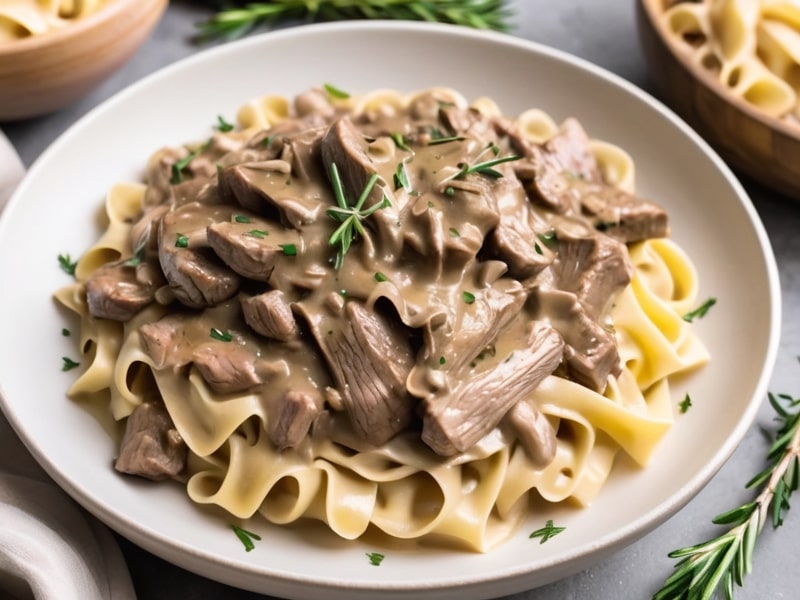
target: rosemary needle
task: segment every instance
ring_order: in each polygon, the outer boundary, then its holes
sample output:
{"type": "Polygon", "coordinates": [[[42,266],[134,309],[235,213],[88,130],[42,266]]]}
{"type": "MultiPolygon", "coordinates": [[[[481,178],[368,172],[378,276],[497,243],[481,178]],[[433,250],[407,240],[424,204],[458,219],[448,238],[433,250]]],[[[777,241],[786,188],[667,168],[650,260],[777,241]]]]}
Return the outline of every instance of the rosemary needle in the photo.
{"type": "Polygon", "coordinates": [[[199,40],[223,39],[228,40],[242,37],[260,25],[266,25],[288,20],[325,21],[353,19],[385,19],[422,21],[446,23],[481,29],[505,31],[509,29],[507,22],[512,13],[505,5],[505,0],[272,0],[268,2],[234,2],[233,7],[222,10],[197,26],[199,40]]]}
{"type": "Polygon", "coordinates": [[[767,456],[771,464],[746,484],[747,489],[758,488],[760,493],[754,500],[717,516],[713,520],[714,524],[729,525],[729,529],[721,535],[705,542],[670,552],[669,557],[679,559],[674,571],[666,580],[660,590],[653,596],[653,600],[710,600],[721,588],[727,600],[733,600],[734,584],[742,587],[745,574],[751,572],[757,539],[770,515],[774,529],[781,525],[786,511],[790,508],[789,498],[800,482],[800,397],[793,399],[786,394],[777,395],[769,394],[769,401],[776,412],[781,423],[767,456]]]}

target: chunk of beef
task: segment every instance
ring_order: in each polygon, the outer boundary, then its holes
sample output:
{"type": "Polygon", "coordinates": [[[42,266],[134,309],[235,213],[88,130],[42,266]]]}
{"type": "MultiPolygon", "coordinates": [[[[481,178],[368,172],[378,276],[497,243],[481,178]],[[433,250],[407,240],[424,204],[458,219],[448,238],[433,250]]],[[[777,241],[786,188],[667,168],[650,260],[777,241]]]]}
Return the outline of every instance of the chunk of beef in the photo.
{"type": "Polygon", "coordinates": [[[605,390],[609,375],[617,376],[621,373],[620,359],[614,334],[588,315],[586,309],[573,292],[558,290],[540,290],[538,298],[544,312],[548,316],[551,323],[564,339],[564,358],[567,374],[570,378],[588,388],[601,393],[605,390]]]}
{"type": "Polygon", "coordinates": [[[472,361],[493,342],[498,334],[520,311],[525,301],[526,296],[520,284],[511,280],[503,279],[494,286],[474,293],[474,300],[469,304],[462,302],[458,305],[459,310],[454,318],[446,322],[429,324],[425,337],[425,354],[438,360],[440,356],[447,356],[446,371],[457,371],[472,361]]]}
{"type": "Polygon", "coordinates": [[[524,151],[524,159],[513,164],[516,174],[525,185],[532,200],[558,213],[565,213],[578,210],[573,183],[577,181],[602,182],[602,177],[588,143],[588,138],[583,128],[577,120],[570,118],[564,121],[558,133],[542,145],[531,144],[520,137],[515,138],[520,151],[524,151]]]}
{"type": "Polygon", "coordinates": [[[262,335],[277,340],[286,342],[296,338],[299,333],[299,329],[286,295],[281,290],[271,290],[254,296],[242,296],[240,300],[245,321],[253,330],[262,335]]]}
{"type": "Polygon", "coordinates": [[[482,113],[476,109],[471,107],[463,108],[451,105],[443,105],[439,111],[439,119],[451,135],[458,136],[465,135],[484,140],[495,138],[491,120],[482,113]]]}
{"type": "Polygon", "coordinates": [[[371,444],[379,445],[385,443],[412,421],[414,403],[404,386],[414,361],[408,331],[399,323],[383,315],[371,312],[357,301],[348,301],[341,309],[343,318],[328,319],[323,311],[308,310],[301,301],[296,305],[308,324],[321,349],[337,387],[342,396],[343,404],[356,432],[371,444]]]}
{"type": "Polygon", "coordinates": [[[258,358],[253,352],[238,344],[219,342],[209,342],[193,349],[192,360],[204,379],[214,391],[225,394],[244,391],[259,385],[265,381],[258,358]]]}
{"type": "Polygon", "coordinates": [[[130,319],[143,308],[153,302],[156,288],[137,279],[135,267],[118,263],[101,267],[86,282],[86,298],[89,311],[94,317],[124,322],[130,319]]]}
{"type": "Polygon", "coordinates": [[[171,315],[150,323],[146,323],[140,326],[139,330],[144,350],[153,361],[155,369],[185,365],[191,360],[192,342],[190,338],[184,334],[184,315],[171,315]]]}
{"type": "Polygon", "coordinates": [[[315,221],[324,206],[317,199],[323,192],[320,184],[313,181],[302,183],[300,179],[295,180],[292,175],[292,164],[282,159],[272,159],[264,161],[238,164],[219,170],[219,183],[221,194],[229,201],[234,201],[246,209],[262,215],[272,220],[279,221],[293,228],[300,229],[304,224],[315,221]]]}
{"type": "Polygon", "coordinates": [[[284,256],[283,244],[291,243],[297,247],[301,241],[296,231],[286,231],[280,226],[273,224],[255,223],[218,222],[210,225],[207,229],[207,238],[210,246],[221,260],[234,271],[244,277],[265,282],[269,280],[277,261],[284,256]]]}
{"type": "Polygon", "coordinates": [[[598,318],[604,313],[609,303],[630,283],[633,271],[625,244],[602,234],[594,232],[577,231],[573,228],[557,227],[556,232],[558,249],[552,268],[556,288],[573,292],[591,317],[598,318]]]}
{"type": "Polygon", "coordinates": [[[210,224],[220,220],[230,220],[231,208],[219,208],[190,203],[164,215],[159,226],[158,253],[163,272],[175,297],[182,303],[191,308],[199,308],[215,305],[233,296],[237,291],[240,284],[240,277],[218,259],[215,253],[208,247],[182,247],[175,242],[181,235],[190,237],[199,232],[204,239],[206,229],[210,224]]]}
{"type": "Polygon", "coordinates": [[[319,413],[322,402],[322,397],[318,392],[291,390],[283,394],[277,405],[277,410],[269,413],[268,435],[275,446],[281,450],[298,446],[308,434],[311,426],[319,413]]]}
{"type": "Polygon", "coordinates": [[[515,350],[509,357],[497,363],[493,369],[470,374],[462,371],[449,376],[451,385],[423,399],[424,410],[422,440],[437,453],[443,456],[450,456],[469,449],[499,424],[511,408],[534,390],[541,382],[557,368],[562,359],[563,343],[561,336],[551,327],[543,322],[531,322],[527,348],[515,350]]]}
{"type": "Polygon", "coordinates": [[[555,456],[557,448],[556,433],[545,415],[529,400],[520,400],[506,414],[505,420],[512,428],[534,466],[538,468],[543,468],[551,463],[555,456]]]}
{"type": "Polygon", "coordinates": [[[115,470],[125,473],[136,475],[153,480],[160,480],[177,476],[185,468],[187,447],[174,425],[163,403],[145,402],[134,409],[128,418],[118,457],[115,462],[115,470]]]}
{"type": "MultiPolygon", "coordinates": [[[[335,163],[345,191],[349,198],[358,198],[372,175],[376,174],[377,170],[367,151],[369,142],[362,132],[355,126],[350,118],[346,116],[339,119],[331,125],[321,141],[321,150],[322,160],[326,170],[330,168],[330,164],[335,163]]],[[[376,185],[373,189],[366,203],[366,207],[380,201],[383,193],[382,186],[376,185]]]]}
{"type": "Polygon", "coordinates": [[[489,246],[495,255],[507,264],[509,273],[512,277],[521,280],[533,277],[554,261],[554,256],[550,249],[542,242],[538,238],[533,230],[509,219],[501,219],[500,223],[492,232],[488,240],[489,246]]]}
{"type": "Polygon", "coordinates": [[[624,243],[634,242],[654,238],[660,238],[669,236],[669,222],[667,212],[656,203],[607,185],[586,183],[577,185],[583,214],[592,220],[596,228],[607,235],[624,243]]]}

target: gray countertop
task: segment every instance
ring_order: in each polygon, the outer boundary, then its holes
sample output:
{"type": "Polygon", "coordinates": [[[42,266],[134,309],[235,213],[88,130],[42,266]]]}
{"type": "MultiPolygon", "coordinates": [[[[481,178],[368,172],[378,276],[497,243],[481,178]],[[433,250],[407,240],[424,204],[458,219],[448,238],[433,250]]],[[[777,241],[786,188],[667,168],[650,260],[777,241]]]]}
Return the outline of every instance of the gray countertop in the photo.
{"type": "MultiPolygon", "coordinates": [[[[695,499],[676,515],[641,540],[583,572],[553,584],[507,597],[514,600],[571,599],[649,599],[672,571],[673,561],[667,557],[669,551],[707,539],[721,531],[711,523],[711,517],[752,498],[743,485],[763,467],[768,443],[761,429],[773,427],[773,411],[765,400],[756,423],[730,460],[695,499]]],[[[635,0],[516,0],[509,3],[515,13],[513,35],[553,46],[589,60],[652,92],[652,88],[639,47],[634,16],[635,0]]],[[[54,115],[13,123],[0,123],[1,127],[28,166],[64,130],[93,107],[144,75],[200,50],[190,40],[195,24],[211,13],[200,4],[173,0],[158,28],[143,48],[121,69],[84,100],[54,115]]],[[[800,395],[800,273],[800,205],[743,179],[771,240],[780,271],[784,307],[780,352],[770,385],[772,392],[800,395]]],[[[746,578],[744,588],[735,590],[737,600],[796,598],[800,587],[800,569],[795,568],[800,528],[800,515],[790,511],[783,526],[776,531],[768,524],[758,542],[753,573],[746,578]]],[[[177,568],[119,537],[140,599],[190,598],[201,600],[214,598],[252,599],[265,597],[219,584],[177,568]]]]}

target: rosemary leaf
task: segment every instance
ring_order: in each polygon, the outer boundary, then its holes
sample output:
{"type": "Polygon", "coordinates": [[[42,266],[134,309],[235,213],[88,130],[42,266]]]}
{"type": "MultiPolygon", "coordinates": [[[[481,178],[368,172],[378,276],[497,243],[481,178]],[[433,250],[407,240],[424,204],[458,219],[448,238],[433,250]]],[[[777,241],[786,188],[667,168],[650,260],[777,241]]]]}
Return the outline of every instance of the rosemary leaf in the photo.
{"type": "Polygon", "coordinates": [[[242,37],[260,26],[269,25],[288,20],[323,21],[362,19],[412,20],[453,24],[479,29],[508,31],[511,12],[504,0],[273,0],[269,2],[249,2],[243,0],[226,3],[230,8],[219,11],[206,21],[197,25],[197,41],[209,41],[214,39],[229,40],[242,37]]]}
{"type": "Polygon", "coordinates": [[[745,576],[752,571],[757,540],[770,514],[773,528],[780,527],[790,506],[789,497],[798,487],[800,476],[800,399],[783,394],[779,395],[769,394],[769,400],[781,423],[767,457],[771,464],[747,483],[746,488],[760,490],[755,499],[715,517],[712,523],[731,526],[726,532],[705,542],[670,552],[668,557],[678,559],[673,571],[653,597],[653,600],[711,600],[720,589],[727,600],[733,600],[734,585],[743,586],[745,576]]]}

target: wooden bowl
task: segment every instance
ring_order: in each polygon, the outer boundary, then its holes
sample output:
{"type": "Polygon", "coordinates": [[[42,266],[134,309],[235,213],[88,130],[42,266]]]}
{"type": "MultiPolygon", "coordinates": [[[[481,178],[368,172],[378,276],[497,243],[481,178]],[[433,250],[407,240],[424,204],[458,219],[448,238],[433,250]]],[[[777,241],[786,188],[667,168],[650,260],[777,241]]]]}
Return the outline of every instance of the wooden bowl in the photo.
{"type": "Polygon", "coordinates": [[[662,16],[665,4],[664,0],[635,0],[637,7],[637,22],[641,46],[653,81],[661,98],[711,144],[729,165],[743,174],[769,188],[800,201],[800,126],[765,114],[731,92],[708,71],[691,58],[690,51],[669,34],[662,16]]]}
{"type": "Polygon", "coordinates": [[[53,32],[32,36],[0,45],[0,120],[13,120],[42,115],[64,107],[81,98],[130,58],[149,35],[165,10],[168,0],[115,0],[97,12],[53,32]]]}

